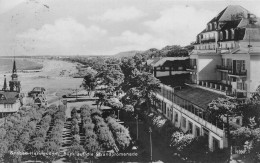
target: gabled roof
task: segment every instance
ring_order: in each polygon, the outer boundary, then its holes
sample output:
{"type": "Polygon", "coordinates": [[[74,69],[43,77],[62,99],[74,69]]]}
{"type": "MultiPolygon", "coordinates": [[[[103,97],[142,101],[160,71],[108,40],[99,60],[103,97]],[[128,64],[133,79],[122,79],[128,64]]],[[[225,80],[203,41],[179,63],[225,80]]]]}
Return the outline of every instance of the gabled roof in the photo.
{"type": "Polygon", "coordinates": [[[241,6],[239,5],[229,5],[210,21],[209,23],[213,22],[226,21],[241,20],[243,17],[246,18],[248,14],[252,14],[250,12],[241,6]]]}
{"type": "Polygon", "coordinates": [[[34,87],[32,91],[33,92],[41,92],[45,91],[45,88],[41,87],[34,87]]]}
{"type": "Polygon", "coordinates": [[[15,92],[8,92],[0,91],[0,104],[12,104],[16,103],[16,102],[19,97],[19,93],[15,92]]]}

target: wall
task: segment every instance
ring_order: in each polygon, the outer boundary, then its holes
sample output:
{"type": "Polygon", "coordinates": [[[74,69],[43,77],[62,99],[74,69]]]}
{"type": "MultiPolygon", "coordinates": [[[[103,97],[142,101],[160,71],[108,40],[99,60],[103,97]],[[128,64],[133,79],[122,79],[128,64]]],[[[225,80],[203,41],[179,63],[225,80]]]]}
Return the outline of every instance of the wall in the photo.
{"type": "Polygon", "coordinates": [[[249,91],[252,92],[256,91],[257,88],[260,84],[260,66],[259,68],[260,64],[260,54],[258,55],[251,55],[250,58],[250,71],[251,69],[249,76],[250,74],[250,86],[249,91]]]}
{"type": "Polygon", "coordinates": [[[0,112],[15,112],[19,110],[20,104],[19,100],[14,104],[13,104],[12,108],[6,108],[5,109],[4,104],[0,104],[0,112]]]}
{"type": "Polygon", "coordinates": [[[165,104],[166,102],[166,112],[164,115],[170,120],[171,120],[173,124],[177,127],[179,127],[183,130],[182,131],[186,132],[190,129],[188,127],[190,121],[192,124],[192,134],[195,136],[197,136],[196,130],[196,126],[200,131],[200,135],[204,135],[203,130],[204,129],[208,130],[209,132],[209,147],[212,151],[213,149],[213,138],[217,139],[220,143],[219,146],[220,148],[227,147],[227,139],[225,138],[224,131],[220,129],[208,122],[186,110],[168,100],[162,96],[158,94],[156,96],[159,100],[164,102],[165,104]],[[182,124],[182,118],[183,116],[186,120],[186,123],[185,128],[182,124]],[[178,115],[178,121],[176,121],[175,116],[177,113],[178,115]],[[170,110],[173,114],[168,114],[167,112],[170,110]],[[174,117],[169,117],[172,116],[174,117]]]}
{"type": "Polygon", "coordinates": [[[197,75],[198,80],[217,80],[217,74],[216,67],[217,65],[221,65],[221,57],[220,55],[216,55],[213,54],[209,55],[199,55],[198,58],[197,63],[197,67],[198,77],[197,75]]]}
{"type": "MultiPolygon", "coordinates": [[[[170,71],[168,70],[164,70],[166,71],[157,71],[156,73],[156,77],[170,76],[170,71]]],[[[181,74],[188,73],[190,72],[184,71],[173,71],[172,70],[171,75],[181,74]]]]}

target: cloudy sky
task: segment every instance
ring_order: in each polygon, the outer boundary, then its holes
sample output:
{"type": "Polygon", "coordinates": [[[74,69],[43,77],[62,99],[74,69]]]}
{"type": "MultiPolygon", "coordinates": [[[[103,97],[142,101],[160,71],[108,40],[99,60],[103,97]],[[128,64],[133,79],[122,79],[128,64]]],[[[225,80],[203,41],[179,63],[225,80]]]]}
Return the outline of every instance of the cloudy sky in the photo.
{"type": "Polygon", "coordinates": [[[260,0],[245,1],[231,0],[206,1],[192,0],[181,1],[171,0],[0,0],[0,56],[13,55],[108,55],[117,53],[122,51],[137,50],[145,50],[151,48],[161,48],[167,45],[186,45],[195,40],[195,36],[204,29],[207,22],[216,15],[228,5],[240,5],[260,17],[260,0]]]}

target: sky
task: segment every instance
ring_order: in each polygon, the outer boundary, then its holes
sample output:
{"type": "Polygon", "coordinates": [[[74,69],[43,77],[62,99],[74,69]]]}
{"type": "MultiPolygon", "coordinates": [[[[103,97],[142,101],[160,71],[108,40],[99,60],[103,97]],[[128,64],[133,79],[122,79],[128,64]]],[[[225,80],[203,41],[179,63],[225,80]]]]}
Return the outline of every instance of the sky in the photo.
{"type": "Polygon", "coordinates": [[[256,15],[260,17],[260,0],[217,0],[213,1],[185,0],[180,1],[176,0],[0,0],[0,56],[40,55],[110,55],[125,51],[136,50],[146,50],[152,48],[160,49],[168,45],[179,45],[183,46],[188,45],[195,40],[196,35],[206,27],[206,23],[214,17],[228,5],[240,5],[256,15]]]}

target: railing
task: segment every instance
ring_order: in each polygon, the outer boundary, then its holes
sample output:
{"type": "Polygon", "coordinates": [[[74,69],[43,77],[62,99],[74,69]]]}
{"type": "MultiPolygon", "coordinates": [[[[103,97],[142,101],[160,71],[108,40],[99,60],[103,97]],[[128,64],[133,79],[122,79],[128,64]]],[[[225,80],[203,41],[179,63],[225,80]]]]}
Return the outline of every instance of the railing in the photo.
{"type": "Polygon", "coordinates": [[[188,70],[196,70],[197,68],[197,66],[195,65],[189,65],[185,68],[188,70]]]}
{"type": "Polygon", "coordinates": [[[201,43],[204,43],[215,42],[215,38],[203,38],[202,40],[201,38],[201,43]]]}
{"type": "Polygon", "coordinates": [[[232,87],[232,86],[220,83],[216,81],[199,81],[199,84],[197,85],[202,86],[208,88],[213,89],[224,92],[231,89],[232,87]]]}
{"type": "Polygon", "coordinates": [[[246,76],[247,74],[247,70],[229,70],[228,73],[230,75],[242,76],[246,76]]]}
{"type": "Polygon", "coordinates": [[[227,90],[226,93],[227,97],[228,96],[239,98],[246,98],[247,96],[246,92],[239,92],[233,89],[229,90],[227,90]]]}
{"type": "Polygon", "coordinates": [[[193,114],[211,124],[219,129],[223,130],[223,123],[219,122],[213,122],[209,119],[208,118],[207,114],[204,109],[197,105],[193,103],[188,100],[184,99],[183,98],[179,96],[174,93],[174,90],[179,89],[181,89],[181,87],[177,87],[173,88],[168,86],[161,85],[161,91],[157,93],[164,97],[165,98],[173,103],[174,103],[187,111],[193,114]]]}
{"type": "Polygon", "coordinates": [[[228,66],[221,65],[217,65],[216,68],[220,70],[232,70],[232,67],[228,66]]]}

